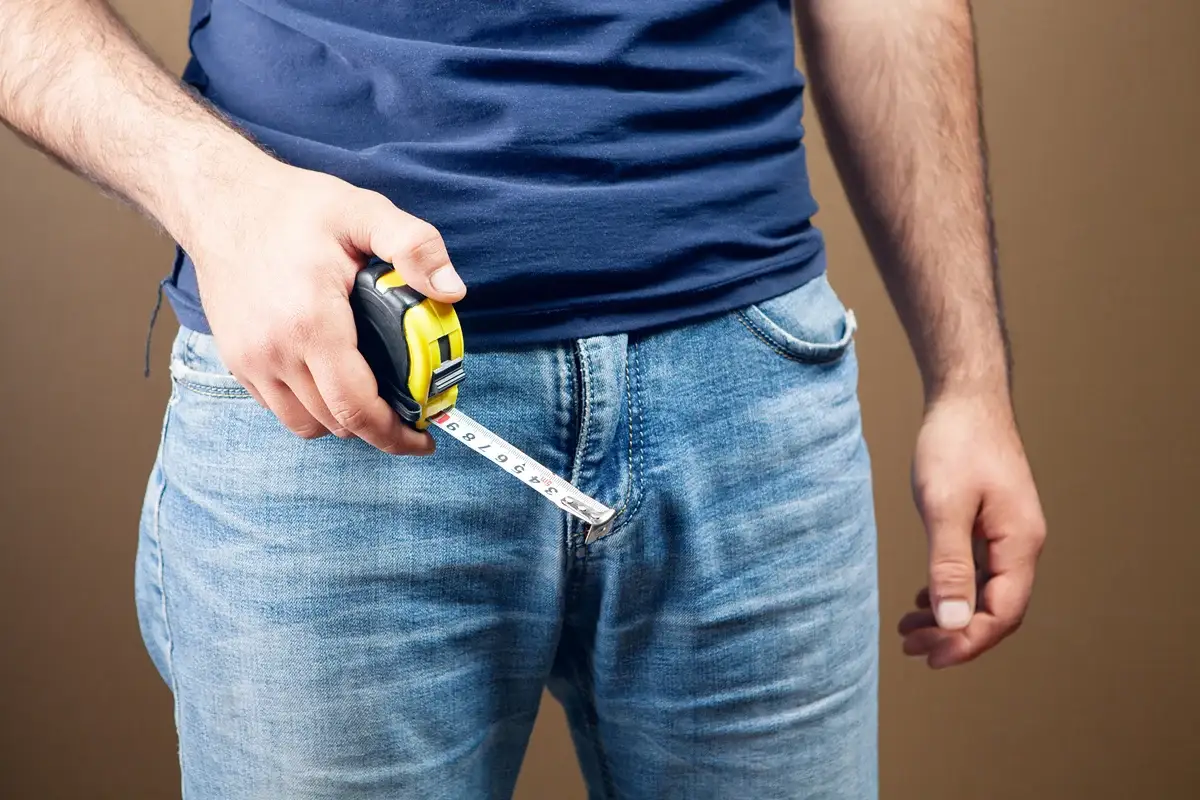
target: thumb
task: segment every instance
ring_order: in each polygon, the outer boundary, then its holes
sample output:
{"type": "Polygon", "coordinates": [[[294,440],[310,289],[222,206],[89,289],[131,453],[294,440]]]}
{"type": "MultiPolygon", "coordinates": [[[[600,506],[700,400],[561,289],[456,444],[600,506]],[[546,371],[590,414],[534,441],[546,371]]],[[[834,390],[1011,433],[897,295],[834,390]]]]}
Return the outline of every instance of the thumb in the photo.
{"type": "Polygon", "coordinates": [[[399,209],[385,197],[375,192],[362,192],[360,201],[352,206],[347,233],[352,244],[364,254],[373,255],[391,264],[413,288],[430,298],[447,303],[457,302],[465,295],[466,287],[451,262],[444,242],[438,230],[431,224],[399,209]]]}
{"type": "Polygon", "coordinates": [[[949,506],[922,509],[929,538],[929,589],[931,606],[939,626],[946,630],[957,630],[967,627],[976,608],[976,573],[971,538],[976,516],[974,508],[964,504],[953,504],[949,506]]]}

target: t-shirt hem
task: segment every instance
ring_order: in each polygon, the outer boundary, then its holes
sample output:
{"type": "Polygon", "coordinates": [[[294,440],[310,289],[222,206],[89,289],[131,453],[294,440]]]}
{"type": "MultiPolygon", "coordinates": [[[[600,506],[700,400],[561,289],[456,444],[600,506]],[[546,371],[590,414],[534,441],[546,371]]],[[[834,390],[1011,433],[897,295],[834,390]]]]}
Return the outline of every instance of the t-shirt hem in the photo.
{"type": "Polygon", "coordinates": [[[164,292],[180,325],[190,330],[204,334],[211,334],[211,329],[202,308],[189,294],[182,292],[172,280],[169,279],[163,282],[164,292]]]}
{"type": "Polygon", "coordinates": [[[822,275],[826,269],[825,247],[821,246],[816,252],[775,265],[774,269],[763,270],[731,280],[723,280],[690,289],[685,293],[664,299],[652,312],[638,312],[616,306],[602,313],[594,313],[580,307],[554,312],[535,312],[504,317],[502,326],[488,326],[489,319],[462,315],[464,335],[469,351],[497,350],[557,343],[595,336],[642,333],[722,315],[787,293],[822,275]]]}
{"type": "MultiPolygon", "coordinates": [[[[502,316],[492,315],[477,317],[461,315],[468,350],[477,351],[506,349],[556,343],[595,336],[640,333],[720,315],[767,300],[798,288],[826,271],[826,257],[823,245],[816,252],[740,278],[712,282],[664,300],[653,312],[638,312],[617,306],[601,313],[592,313],[581,307],[502,316]],[[503,325],[489,325],[489,320],[501,320],[503,325]]],[[[202,334],[211,334],[211,328],[200,304],[170,280],[163,283],[164,291],[180,325],[202,334]]]]}

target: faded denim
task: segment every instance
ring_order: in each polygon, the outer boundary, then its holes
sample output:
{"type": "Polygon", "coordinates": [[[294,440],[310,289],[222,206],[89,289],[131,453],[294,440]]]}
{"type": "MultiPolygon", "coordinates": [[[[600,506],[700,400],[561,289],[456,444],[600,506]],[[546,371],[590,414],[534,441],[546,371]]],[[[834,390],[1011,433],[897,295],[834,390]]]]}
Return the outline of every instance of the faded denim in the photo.
{"type": "Polygon", "coordinates": [[[612,534],[588,546],[578,523],[502,471],[439,432],[437,453],[429,458],[389,457],[358,441],[298,439],[255,403],[222,365],[210,336],[181,329],[172,352],[173,386],[141,521],[136,594],[146,646],[174,695],[185,800],[243,800],[508,798],[511,794],[545,687],[565,706],[591,798],[752,800],[876,797],[878,627],[875,529],[868,453],[862,438],[852,318],[823,276],[792,292],[738,312],[637,336],[606,336],[509,351],[468,353],[461,408],[619,513],[612,534]]]}

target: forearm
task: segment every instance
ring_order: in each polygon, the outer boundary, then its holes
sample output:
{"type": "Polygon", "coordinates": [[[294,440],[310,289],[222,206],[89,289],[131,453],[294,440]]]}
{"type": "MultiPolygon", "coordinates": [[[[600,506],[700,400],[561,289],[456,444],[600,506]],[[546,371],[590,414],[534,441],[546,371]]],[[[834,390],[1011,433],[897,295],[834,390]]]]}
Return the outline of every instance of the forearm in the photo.
{"type": "Polygon", "coordinates": [[[1008,351],[999,304],[971,14],[968,0],[797,0],[798,21],[814,97],[838,171],[919,362],[929,403],[949,393],[981,395],[1008,403],[1008,351]]]}
{"type": "Polygon", "coordinates": [[[145,51],[104,0],[0,0],[0,119],[71,168],[130,201],[160,222],[175,239],[185,242],[191,235],[191,218],[208,183],[232,184],[242,174],[269,159],[192,95],[145,51]]]}

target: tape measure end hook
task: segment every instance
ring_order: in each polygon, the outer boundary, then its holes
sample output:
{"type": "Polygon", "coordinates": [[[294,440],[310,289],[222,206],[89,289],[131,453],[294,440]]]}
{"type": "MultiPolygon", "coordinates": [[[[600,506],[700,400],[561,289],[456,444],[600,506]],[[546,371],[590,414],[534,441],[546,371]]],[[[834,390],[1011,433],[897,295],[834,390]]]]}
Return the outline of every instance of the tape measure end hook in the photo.
{"type": "Polygon", "coordinates": [[[589,545],[611,533],[612,527],[617,512],[609,510],[606,516],[602,521],[589,525],[585,539],[585,545],[589,545]]]}

